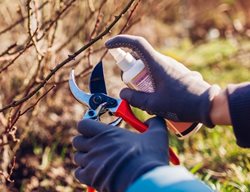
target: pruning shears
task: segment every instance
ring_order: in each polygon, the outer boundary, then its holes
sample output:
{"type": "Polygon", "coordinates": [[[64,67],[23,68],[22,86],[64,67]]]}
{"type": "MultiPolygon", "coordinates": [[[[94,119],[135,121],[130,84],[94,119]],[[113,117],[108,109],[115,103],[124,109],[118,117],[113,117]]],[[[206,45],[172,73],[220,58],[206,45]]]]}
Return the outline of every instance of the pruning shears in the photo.
{"type": "MultiPolygon", "coordinates": [[[[115,98],[107,95],[107,93],[104,76],[103,71],[103,65],[101,60],[94,68],[91,74],[90,79],[89,87],[90,93],[87,93],[81,90],[77,85],[75,79],[74,70],[71,71],[69,81],[69,85],[71,92],[75,98],[77,100],[81,103],[88,107],[88,109],[85,113],[82,119],[91,119],[99,121],[102,115],[107,113],[112,116],[116,116],[118,118],[109,124],[116,126],[121,123],[122,119],[134,128],[141,133],[146,131],[148,127],[135,116],[132,111],[130,106],[127,101],[119,98],[115,98]]],[[[180,163],[178,158],[171,148],[169,148],[169,152],[170,162],[177,166],[180,163]]],[[[88,192],[94,191],[95,190],[89,187],[88,192]]]]}

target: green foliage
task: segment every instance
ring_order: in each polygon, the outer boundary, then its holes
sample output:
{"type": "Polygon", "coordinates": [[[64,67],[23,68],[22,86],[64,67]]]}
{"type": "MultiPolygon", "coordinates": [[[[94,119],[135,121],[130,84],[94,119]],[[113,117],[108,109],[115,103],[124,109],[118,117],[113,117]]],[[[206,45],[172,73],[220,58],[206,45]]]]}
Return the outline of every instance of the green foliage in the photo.
{"type": "Polygon", "coordinates": [[[165,50],[166,49],[162,50],[163,53],[170,56],[175,58],[183,63],[188,67],[194,70],[198,71],[203,75],[204,79],[211,83],[215,83],[224,86],[230,83],[238,83],[249,80],[249,67],[250,69],[249,61],[250,55],[248,51],[250,48],[250,44],[249,40],[243,39],[238,41],[236,40],[220,40],[215,40],[195,46],[191,44],[190,40],[185,40],[177,47],[165,50]]]}

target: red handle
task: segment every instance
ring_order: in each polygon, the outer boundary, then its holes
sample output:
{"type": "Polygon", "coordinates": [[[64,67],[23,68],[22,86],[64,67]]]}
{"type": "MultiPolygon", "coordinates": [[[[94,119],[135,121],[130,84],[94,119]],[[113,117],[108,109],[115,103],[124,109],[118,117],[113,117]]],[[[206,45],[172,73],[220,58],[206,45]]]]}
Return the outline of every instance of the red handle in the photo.
{"type": "Polygon", "coordinates": [[[95,189],[91,187],[87,187],[87,192],[96,192],[95,189]]]}
{"type": "Polygon", "coordinates": [[[147,129],[147,125],[146,125],[139,120],[133,113],[130,106],[127,101],[123,100],[122,100],[116,112],[115,111],[115,116],[116,116],[120,117],[130,125],[140,132],[145,132],[147,129]]]}
{"type": "Polygon", "coordinates": [[[178,157],[175,153],[171,147],[169,147],[169,161],[174,165],[179,165],[180,163],[180,161],[178,157]]]}
{"type": "MultiPolygon", "coordinates": [[[[144,132],[146,131],[148,127],[143,123],[136,117],[135,116],[132,111],[130,106],[127,101],[123,100],[122,100],[120,105],[115,113],[115,115],[122,118],[129,124],[133,127],[140,132],[144,132]]],[[[174,164],[175,165],[179,165],[180,163],[180,162],[177,156],[174,151],[170,148],[169,147],[169,152],[170,162],[174,164]]]]}

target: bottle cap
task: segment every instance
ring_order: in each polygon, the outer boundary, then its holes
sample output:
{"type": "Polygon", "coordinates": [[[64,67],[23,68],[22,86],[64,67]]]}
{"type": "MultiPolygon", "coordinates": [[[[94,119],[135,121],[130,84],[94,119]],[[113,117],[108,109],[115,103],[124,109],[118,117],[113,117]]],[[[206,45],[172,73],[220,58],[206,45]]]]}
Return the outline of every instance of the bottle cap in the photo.
{"type": "Polygon", "coordinates": [[[125,72],[126,71],[130,69],[134,64],[135,63],[135,59],[130,53],[126,52],[119,48],[115,48],[113,49],[109,49],[110,54],[112,55],[117,62],[117,64],[120,68],[121,70],[125,72]]]}

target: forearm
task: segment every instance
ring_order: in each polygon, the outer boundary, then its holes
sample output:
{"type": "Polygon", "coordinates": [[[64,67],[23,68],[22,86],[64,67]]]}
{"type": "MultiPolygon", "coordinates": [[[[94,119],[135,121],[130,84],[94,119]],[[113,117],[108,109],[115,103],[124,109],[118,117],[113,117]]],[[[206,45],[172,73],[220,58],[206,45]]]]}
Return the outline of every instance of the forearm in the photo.
{"type": "Polygon", "coordinates": [[[236,84],[232,84],[228,85],[226,89],[221,91],[218,95],[214,97],[211,108],[210,113],[210,118],[214,125],[232,125],[234,130],[235,135],[237,140],[237,144],[242,147],[250,147],[250,117],[249,119],[250,111],[250,83],[248,82],[246,83],[236,84]]]}
{"type": "Polygon", "coordinates": [[[212,121],[214,125],[231,125],[231,119],[230,115],[228,102],[226,90],[221,90],[219,94],[213,98],[211,109],[210,111],[210,115],[211,121],[212,121]]]}

